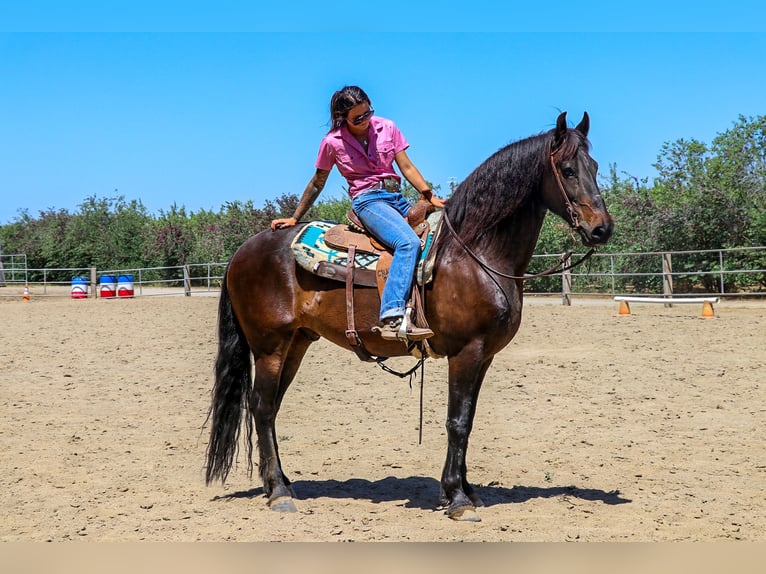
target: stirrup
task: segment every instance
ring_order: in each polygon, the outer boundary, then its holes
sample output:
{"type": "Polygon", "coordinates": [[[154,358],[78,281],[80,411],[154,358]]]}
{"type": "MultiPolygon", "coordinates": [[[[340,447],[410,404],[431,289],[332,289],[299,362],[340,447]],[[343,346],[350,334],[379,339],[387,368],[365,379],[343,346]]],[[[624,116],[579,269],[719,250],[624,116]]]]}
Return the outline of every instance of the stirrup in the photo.
{"type": "Polygon", "coordinates": [[[404,316],[393,320],[381,327],[375,326],[371,331],[380,333],[381,337],[386,340],[399,340],[405,343],[412,341],[418,341],[429,338],[434,334],[432,330],[412,325],[410,317],[412,309],[408,308],[404,316]]]}

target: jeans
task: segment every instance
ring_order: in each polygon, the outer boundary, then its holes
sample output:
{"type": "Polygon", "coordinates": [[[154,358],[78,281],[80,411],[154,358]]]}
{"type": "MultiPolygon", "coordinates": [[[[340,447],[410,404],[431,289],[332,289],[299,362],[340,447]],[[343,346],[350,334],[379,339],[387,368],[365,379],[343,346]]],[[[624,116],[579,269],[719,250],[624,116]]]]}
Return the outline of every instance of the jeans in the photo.
{"type": "Polygon", "coordinates": [[[421,247],[420,240],[404,218],[410,209],[410,205],[400,192],[393,193],[376,189],[364,192],[353,199],[352,207],[369,232],[379,241],[393,251],[393,259],[381,298],[380,321],[385,321],[404,315],[406,302],[410,294],[415,270],[421,247]]]}

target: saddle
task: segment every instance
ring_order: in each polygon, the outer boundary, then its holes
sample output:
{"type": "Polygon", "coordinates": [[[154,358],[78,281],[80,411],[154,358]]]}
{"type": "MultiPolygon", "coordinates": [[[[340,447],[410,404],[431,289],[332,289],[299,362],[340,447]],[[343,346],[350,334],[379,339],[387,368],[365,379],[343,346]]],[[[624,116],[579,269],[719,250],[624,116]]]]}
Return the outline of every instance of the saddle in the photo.
{"type": "MultiPolygon", "coordinates": [[[[363,253],[373,255],[378,258],[375,271],[365,270],[357,270],[355,284],[366,286],[377,286],[381,296],[394,254],[366,230],[363,224],[354,211],[350,208],[346,215],[348,224],[338,224],[325,231],[324,240],[327,246],[336,250],[349,253],[348,262],[354,262],[356,254],[363,253]]],[[[436,209],[427,201],[420,201],[411,207],[406,218],[411,227],[423,244],[430,231],[430,225],[425,218],[436,209]]],[[[345,282],[348,269],[348,265],[344,266],[329,264],[325,265],[319,264],[314,271],[319,275],[345,282]]]]}
{"type": "MultiPolygon", "coordinates": [[[[345,333],[351,347],[362,361],[374,360],[364,346],[355,327],[353,294],[355,285],[377,286],[381,298],[394,254],[366,230],[356,214],[350,209],[347,214],[348,224],[338,224],[326,230],[324,234],[324,241],[328,247],[340,251],[347,252],[346,266],[321,261],[313,270],[319,275],[345,282],[346,288],[347,329],[345,333]],[[356,269],[355,263],[358,253],[365,253],[379,257],[375,271],[364,269],[356,269]]],[[[411,207],[406,218],[415,233],[424,245],[430,231],[430,225],[426,219],[428,215],[434,211],[434,207],[428,202],[423,200],[411,207]]],[[[417,325],[428,327],[417,282],[413,281],[412,293],[408,307],[408,317],[414,311],[417,317],[417,325]]]]}

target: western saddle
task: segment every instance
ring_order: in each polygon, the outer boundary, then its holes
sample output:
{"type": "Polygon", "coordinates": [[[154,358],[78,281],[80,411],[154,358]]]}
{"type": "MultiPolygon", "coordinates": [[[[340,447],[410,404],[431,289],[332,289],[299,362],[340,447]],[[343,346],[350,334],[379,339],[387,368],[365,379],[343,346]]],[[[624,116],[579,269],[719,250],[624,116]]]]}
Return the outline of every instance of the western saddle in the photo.
{"type": "MultiPolygon", "coordinates": [[[[346,268],[329,263],[320,263],[314,271],[319,275],[345,282],[346,292],[347,328],[345,334],[352,348],[363,362],[375,360],[364,347],[355,326],[353,297],[355,284],[369,287],[376,286],[381,297],[393,258],[393,253],[365,230],[364,226],[351,208],[347,214],[348,224],[339,224],[325,231],[324,242],[334,249],[348,252],[346,268]],[[376,255],[379,257],[375,271],[363,270],[355,270],[355,257],[358,252],[376,255]]],[[[423,245],[431,227],[425,218],[434,211],[434,207],[427,201],[421,200],[411,207],[406,218],[416,235],[420,238],[423,245]]],[[[412,292],[407,310],[412,309],[416,316],[416,322],[419,326],[428,327],[423,308],[423,297],[418,288],[417,282],[413,281],[412,292]]]]}

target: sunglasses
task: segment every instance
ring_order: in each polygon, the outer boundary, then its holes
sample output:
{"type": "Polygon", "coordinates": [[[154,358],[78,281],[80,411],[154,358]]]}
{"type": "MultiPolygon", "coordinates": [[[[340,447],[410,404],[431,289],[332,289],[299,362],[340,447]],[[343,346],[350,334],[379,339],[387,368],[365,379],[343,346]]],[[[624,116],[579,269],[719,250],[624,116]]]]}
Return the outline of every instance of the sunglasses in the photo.
{"type": "Polygon", "coordinates": [[[351,120],[351,123],[356,126],[361,124],[374,114],[374,110],[371,106],[367,111],[357,116],[351,120]]]}

